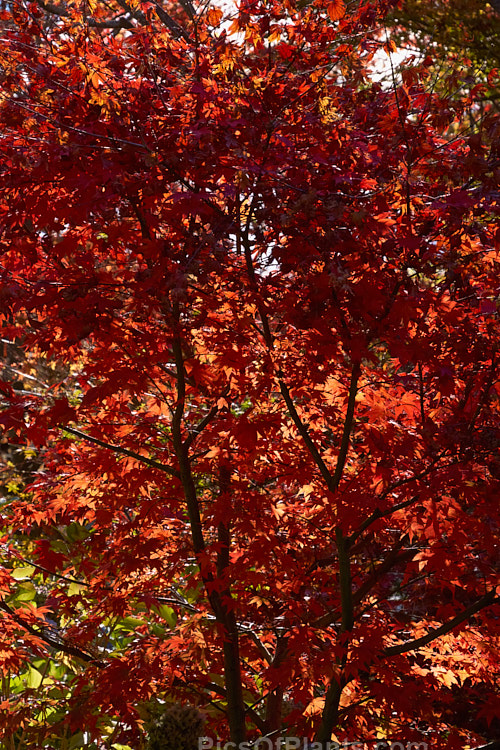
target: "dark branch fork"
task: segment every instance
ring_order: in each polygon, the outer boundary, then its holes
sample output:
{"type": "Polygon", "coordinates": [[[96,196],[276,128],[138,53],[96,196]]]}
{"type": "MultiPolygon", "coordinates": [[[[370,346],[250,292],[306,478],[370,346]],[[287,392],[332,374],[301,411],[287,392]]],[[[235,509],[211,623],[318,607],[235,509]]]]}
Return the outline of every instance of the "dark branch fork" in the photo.
{"type": "MultiPolygon", "coordinates": [[[[140,9],[134,9],[124,0],[118,0],[118,3],[126,13],[101,20],[85,15],[83,21],[88,27],[103,29],[131,29],[135,27],[132,18],[137,24],[144,25],[148,22],[146,16],[140,9]]],[[[155,9],[158,17],[162,23],[172,34],[175,39],[182,38],[189,42],[190,38],[188,33],[158,2],[154,2],[155,9]]],[[[71,15],[66,6],[43,0],[36,0],[39,7],[49,14],[61,17],[67,17],[71,15]]],[[[190,0],[183,0],[182,4],[191,21],[195,18],[195,12],[190,0]]]]}

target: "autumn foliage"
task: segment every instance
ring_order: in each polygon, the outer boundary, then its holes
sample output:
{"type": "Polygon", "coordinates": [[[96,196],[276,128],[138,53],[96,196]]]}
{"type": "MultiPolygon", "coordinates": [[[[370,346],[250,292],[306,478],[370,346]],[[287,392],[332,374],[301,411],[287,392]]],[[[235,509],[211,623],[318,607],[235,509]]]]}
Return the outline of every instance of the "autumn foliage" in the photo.
{"type": "Polygon", "coordinates": [[[467,118],[478,97],[461,89],[458,71],[439,67],[429,55],[401,62],[385,18],[392,3],[375,0],[243,0],[239,3],[69,2],[15,2],[2,6],[0,62],[0,285],[3,367],[0,383],[4,486],[0,506],[0,728],[6,748],[146,748],[157,724],[204,711],[206,736],[239,742],[298,735],[325,747],[328,741],[424,741],[436,749],[476,747],[499,734],[499,622],[498,573],[500,520],[499,229],[500,125],[495,110],[482,101],[481,118],[467,118]]]}

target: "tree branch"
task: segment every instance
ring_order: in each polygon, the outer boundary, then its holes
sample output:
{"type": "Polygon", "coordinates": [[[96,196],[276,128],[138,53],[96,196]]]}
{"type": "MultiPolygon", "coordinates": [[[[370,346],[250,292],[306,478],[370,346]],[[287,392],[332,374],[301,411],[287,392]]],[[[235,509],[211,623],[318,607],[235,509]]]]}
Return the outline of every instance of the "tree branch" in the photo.
{"type": "MultiPolygon", "coordinates": [[[[193,428],[189,430],[189,434],[184,442],[185,448],[189,448],[199,435],[218,413],[219,409],[217,405],[214,405],[205,416],[193,428]]],[[[229,387],[226,387],[222,393],[222,399],[229,393],[229,387]]]]}
{"type": "Polygon", "coordinates": [[[335,493],[340,483],[347,456],[354,418],[355,402],[358,382],[361,370],[359,362],[355,362],[352,370],[349,391],[347,409],[340,446],[339,453],[334,473],[332,474],[326,465],[309,433],[307,426],[300,418],[288,388],[283,379],[283,374],[280,369],[278,375],[278,380],[281,392],[291,417],[320,472],[330,492],[335,493]]]}
{"type": "MultiPolygon", "coordinates": [[[[107,28],[111,29],[134,28],[134,27],[130,20],[124,16],[117,16],[112,18],[106,19],[100,21],[93,18],[86,18],[85,21],[86,25],[95,28],[107,28]]],[[[71,15],[65,6],[60,5],[50,2],[45,2],[42,0],[36,0],[38,6],[47,13],[61,17],[67,17],[71,15]]]]}
{"type": "Polygon", "coordinates": [[[351,376],[348,399],[347,410],[344,424],[339,453],[335,470],[332,481],[333,487],[332,491],[336,490],[340,482],[345,464],[347,456],[354,419],[355,403],[358,383],[361,371],[361,367],[359,362],[355,362],[352,369],[351,376]]]}
{"type": "Polygon", "coordinates": [[[183,28],[183,27],[168,14],[158,2],[153,2],[159,19],[172,34],[177,39],[182,38],[189,42],[190,39],[189,35],[183,28]]]}
{"type": "MultiPolygon", "coordinates": [[[[416,550],[406,550],[401,553],[401,549],[406,538],[403,536],[392,549],[387,556],[352,595],[352,608],[358,606],[380,578],[383,575],[399,563],[409,559],[414,556],[416,550]]],[[[330,611],[318,618],[313,624],[314,627],[324,628],[329,626],[338,618],[338,611],[330,611]]]]}
{"type": "Polygon", "coordinates": [[[0,602],[0,608],[8,614],[15,622],[34,636],[41,639],[45,643],[58,651],[61,651],[67,654],[78,658],[85,662],[94,664],[101,667],[104,666],[104,662],[100,660],[94,655],[75,646],[67,643],[63,640],[57,639],[34,627],[29,623],[5,602],[0,602]]]}
{"type": "Polygon", "coordinates": [[[340,699],[344,688],[348,681],[343,677],[342,672],[345,666],[346,658],[345,653],[342,661],[340,674],[333,676],[325,696],[325,703],[319,727],[315,739],[321,746],[327,748],[330,743],[332,733],[334,728],[338,724],[339,715],[340,699]]]}
{"type": "Polygon", "coordinates": [[[491,590],[481,598],[451,619],[440,626],[429,631],[425,636],[403,643],[388,647],[383,652],[383,656],[387,657],[401,654],[416,650],[426,645],[437,638],[448,633],[454,628],[471,617],[471,616],[494,603],[500,602],[500,598],[496,596],[495,590],[491,590]]]}
{"type": "MultiPolygon", "coordinates": [[[[173,340],[173,350],[176,369],[177,391],[176,405],[172,419],[172,435],[176,454],[180,469],[180,477],[183,487],[190,524],[193,547],[198,560],[201,578],[205,587],[209,601],[218,623],[222,630],[222,643],[227,702],[227,711],[231,740],[238,745],[246,741],[245,716],[239,652],[239,636],[235,614],[230,604],[226,604],[218,590],[214,585],[214,576],[203,560],[202,555],[206,549],[197,492],[192,471],[187,442],[182,439],[182,423],[184,414],[186,387],[184,361],[180,331],[176,330],[173,340]]],[[[223,523],[219,528],[219,540],[223,544],[222,554],[218,557],[217,573],[220,574],[229,562],[228,535],[226,527],[223,523]]],[[[180,313],[178,303],[173,304],[173,314],[179,329],[180,313]]],[[[230,599],[230,592],[228,588],[224,593],[225,600],[230,599]]],[[[222,483],[229,479],[221,476],[222,483]]]]}
{"type": "Polygon", "coordinates": [[[409,506],[418,500],[420,496],[416,495],[405,501],[403,501],[382,512],[378,507],[371,513],[359,527],[356,531],[351,534],[350,539],[351,544],[355,542],[368,527],[373,523],[378,520],[393,514],[394,513],[409,506]]]}
{"type": "Polygon", "coordinates": [[[385,573],[389,572],[393,567],[402,562],[412,559],[416,553],[416,549],[408,549],[401,552],[405,537],[402,537],[385,558],[359,588],[355,592],[353,598],[353,602],[355,606],[361,603],[364,598],[371,590],[385,573]]]}
{"type": "Polygon", "coordinates": [[[315,444],[310,435],[307,427],[298,414],[298,413],[292,398],[290,392],[283,379],[283,374],[280,369],[278,375],[278,379],[280,390],[291,417],[310,454],[318,468],[329,489],[333,487],[332,481],[333,477],[323,460],[315,444]]]}
{"type": "MultiPolygon", "coordinates": [[[[265,716],[264,725],[264,734],[269,735],[279,731],[282,725],[283,700],[284,692],[283,686],[279,684],[274,689],[270,690],[266,698],[265,716]]],[[[274,656],[270,664],[270,668],[278,668],[289,655],[288,648],[288,636],[278,636],[277,638],[274,656]]]]}
{"type": "Polygon", "coordinates": [[[157,469],[173,477],[180,478],[180,473],[171,467],[153,459],[144,456],[129,449],[111,444],[89,435],[77,429],[67,426],[61,428],[70,434],[107,449],[115,453],[133,458],[144,464],[157,469]]]}

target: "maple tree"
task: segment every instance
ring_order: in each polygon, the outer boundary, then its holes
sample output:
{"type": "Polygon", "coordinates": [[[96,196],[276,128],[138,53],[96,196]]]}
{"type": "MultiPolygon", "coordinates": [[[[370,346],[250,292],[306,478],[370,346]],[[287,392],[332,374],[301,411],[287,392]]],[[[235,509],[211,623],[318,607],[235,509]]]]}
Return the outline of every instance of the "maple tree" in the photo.
{"type": "Polygon", "coordinates": [[[199,727],[203,710],[206,736],[240,744],[257,738],[304,737],[325,748],[329,741],[424,741],[436,748],[474,747],[496,735],[500,713],[494,687],[498,678],[499,443],[499,124],[493,108],[471,132],[465,115],[475,99],[449,85],[433,88],[430,60],[393,64],[390,87],[373,76],[380,55],[393,55],[395,41],[381,33],[391,2],[245,0],[236,6],[214,3],[99,2],[55,4],[43,0],[3,5],[0,67],[1,185],[2,452],[5,474],[1,511],[0,624],[1,726],[7,748],[151,747],[175,726],[199,727]]]}

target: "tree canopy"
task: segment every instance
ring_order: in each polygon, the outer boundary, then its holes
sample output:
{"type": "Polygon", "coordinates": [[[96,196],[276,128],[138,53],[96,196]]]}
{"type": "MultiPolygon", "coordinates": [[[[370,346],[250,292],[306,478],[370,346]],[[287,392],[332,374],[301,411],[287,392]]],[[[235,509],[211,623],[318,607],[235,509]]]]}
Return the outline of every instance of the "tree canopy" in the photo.
{"type": "MultiPolygon", "coordinates": [[[[278,750],[289,736],[322,750],[331,742],[422,742],[438,750],[476,747],[498,736],[499,620],[499,227],[500,126],[494,104],[462,86],[461,71],[450,66],[437,86],[433,59],[398,60],[399,29],[387,15],[395,9],[389,0],[243,0],[239,3],[104,1],[16,2],[2,5],[0,63],[0,320],[2,328],[1,449],[4,473],[0,512],[0,727],[7,750],[93,748],[191,750],[197,737],[239,745],[264,739],[278,750]],[[390,68],[389,81],[376,75],[381,63],[390,68]],[[483,114],[471,124],[470,112],[481,105],[483,114]]],[[[494,64],[484,75],[493,89],[498,76],[494,64]]]]}

